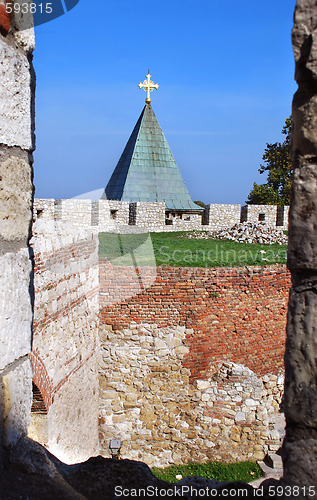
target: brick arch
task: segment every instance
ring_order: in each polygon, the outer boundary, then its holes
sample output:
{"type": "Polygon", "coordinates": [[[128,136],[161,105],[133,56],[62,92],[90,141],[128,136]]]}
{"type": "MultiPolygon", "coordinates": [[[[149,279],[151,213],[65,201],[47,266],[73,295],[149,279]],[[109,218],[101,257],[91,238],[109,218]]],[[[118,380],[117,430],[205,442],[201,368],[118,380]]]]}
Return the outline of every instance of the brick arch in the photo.
{"type": "Polygon", "coordinates": [[[33,381],[40,391],[44,401],[47,411],[48,411],[53,401],[53,384],[41,359],[33,352],[29,353],[29,358],[31,362],[33,371],[33,381]]]}
{"type": "Polygon", "coordinates": [[[41,392],[37,386],[33,381],[32,383],[33,388],[32,386],[33,397],[31,410],[31,414],[38,414],[47,415],[48,412],[41,392]]]}

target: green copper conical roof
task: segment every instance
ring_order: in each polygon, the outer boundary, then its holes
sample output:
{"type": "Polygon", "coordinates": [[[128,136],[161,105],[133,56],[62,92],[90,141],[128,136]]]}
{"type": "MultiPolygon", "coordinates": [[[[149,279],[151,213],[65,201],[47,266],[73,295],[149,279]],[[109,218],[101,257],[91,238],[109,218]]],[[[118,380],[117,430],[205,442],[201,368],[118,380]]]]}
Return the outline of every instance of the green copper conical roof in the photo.
{"type": "Polygon", "coordinates": [[[160,126],[150,104],[146,104],[130,137],[119,161],[106,187],[105,192],[107,199],[134,202],[140,201],[149,202],[165,202],[167,209],[180,210],[201,210],[201,208],[193,202],[160,126]]]}

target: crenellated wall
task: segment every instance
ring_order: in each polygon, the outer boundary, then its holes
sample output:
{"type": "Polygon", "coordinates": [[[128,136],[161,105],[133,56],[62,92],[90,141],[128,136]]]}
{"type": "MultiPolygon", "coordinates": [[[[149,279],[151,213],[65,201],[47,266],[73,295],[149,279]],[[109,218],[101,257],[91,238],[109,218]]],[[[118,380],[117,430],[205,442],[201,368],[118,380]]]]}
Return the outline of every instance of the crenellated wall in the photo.
{"type": "Polygon", "coordinates": [[[228,204],[210,204],[206,206],[204,213],[204,224],[208,226],[214,230],[219,230],[229,228],[238,223],[240,223],[241,215],[241,206],[238,204],[234,205],[228,204]]]}
{"type": "Polygon", "coordinates": [[[108,200],[99,200],[95,201],[78,199],[59,200],[47,199],[34,199],[34,218],[44,218],[48,220],[61,220],[71,222],[77,226],[89,228],[96,232],[114,232],[127,233],[151,231],[172,231],[203,230],[216,231],[229,228],[241,221],[257,222],[264,221],[270,226],[274,227],[278,226],[287,229],[288,225],[288,207],[279,207],[268,205],[248,205],[244,207],[240,205],[210,204],[203,209],[201,213],[190,213],[167,210],[164,203],[137,202],[133,203],[108,200]]]}
{"type": "Polygon", "coordinates": [[[165,218],[165,203],[161,202],[156,203],[140,202],[130,203],[130,219],[129,221],[130,225],[133,225],[153,230],[163,225],[165,218]]]}

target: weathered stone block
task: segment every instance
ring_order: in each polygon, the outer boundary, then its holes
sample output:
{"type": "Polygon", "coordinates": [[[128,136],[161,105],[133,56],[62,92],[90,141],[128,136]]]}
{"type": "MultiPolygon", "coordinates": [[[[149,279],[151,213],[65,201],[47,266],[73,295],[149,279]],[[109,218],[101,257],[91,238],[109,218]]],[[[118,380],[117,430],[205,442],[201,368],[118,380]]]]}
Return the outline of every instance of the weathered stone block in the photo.
{"type": "MultiPolygon", "coordinates": [[[[14,249],[14,240],[18,242],[22,240],[21,246],[26,246],[30,233],[30,227],[32,219],[32,198],[33,194],[32,175],[29,154],[16,148],[10,149],[2,146],[0,149],[0,168],[1,174],[0,179],[1,193],[0,216],[0,238],[11,242],[11,249],[14,249]]],[[[0,239],[0,251],[5,250],[0,239]]]]}
{"type": "Polygon", "coordinates": [[[286,370],[285,385],[286,391],[284,401],[285,409],[287,413],[289,424],[299,426],[304,417],[306,427],[313,429],[315,428],[317,409],[317,390],[316,367],[317,337],[317,326],[314,319],[317,313],[317,296],[315,292],[311,291],[307,291],[300,294],[292,291],[290,295],[288,325],[288,334],[286,344],[286,353],[285,362],[286,370]]]}
{"type": "Polygon", "coordinates": [[[29,423],[32,400],[32,384],[31,386],[32,374],[31,363],[26,356],[3,372],[2,381],[2,393],[0,396],[3,406],[4,428],[3,438],[5,446],[12,446],[22,437],[27,435],[27,428],[29,423]]]}
{"type": "Polygon", "coordinates": [[[4,369],[7,365],[24,356],[30,352],[31,344],[31,326],[32,316],[31,301],[29,293],[29,282],[32,267],[27,249],[22,249],[16,253],[8,253],[0,256],[0,369],[4,369]]]}
{"type": "Polygon", "coordinates": [[[2,126],[0,132],[0,143],[5,144],[12,147],[17,146],[28,151],[34,149],[33,128],[33,93],[34,79],[32,70],[27,54],[11,45],[0,39],[0,79],[1,83],[0,104],[0,118],[2,126]]]}

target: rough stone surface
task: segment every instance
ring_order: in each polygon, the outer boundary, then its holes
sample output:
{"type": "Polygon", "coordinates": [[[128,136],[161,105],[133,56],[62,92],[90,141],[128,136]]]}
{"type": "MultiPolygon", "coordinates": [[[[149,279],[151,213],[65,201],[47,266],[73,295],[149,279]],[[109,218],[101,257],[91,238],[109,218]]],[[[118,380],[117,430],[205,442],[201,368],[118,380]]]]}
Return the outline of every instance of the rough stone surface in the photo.
{"type": "Polygon", "coordinates": [[[66,463],[80,463],[99,453],[98,420],[99,390],[97,373],[98,359],[97,354],[94,354],[84,365],[74,373],[70,374],[68,379],[55,394],[53,402],[49,409],[47,420],[48,430],[46,447],[56,456],[66,463]]]}
{"type": "MultiPolygon", "coordinates": [[[[296,77],[299,84],[299,90],[295,97],[293,111],[295,130],[293,146],[295,174],[291,220],[289,264],[292,274],[294,286],[290,297],[288,336],[286,351],[286,394],[285,401],[287,425],[287,432],[283,450],[284,474],[282,481],[265,481],[264,494],[255,492],[248,486],[237,483],[230,483],[230,493],[223,491],[228,488],[228,484],[221,485],[198,478],[185,479],[182,484],[190,486],[217,488],[221,497],[238,497],[237,489],[243,487],[246,492],[244,498],[273,498],[268,488],[289,485],[308,487],[316,486],[316,474],[317,452],[315,399],[316,395],[316,361],[315,330],[316,306],[315,295],[316,271],[315,210],[314,194],[316,155],[316,115],[314,111],[316,92],[316,25],[317,5],[315,0],[298,0],[293,35],[293,40],[296,63],[296,77]],[[294,409],[298,409],[301,415],[296,415],[294,409]]],[[[0,397],[1,414],[7,417],[8,436],[15,436],[15,429],[22,435],[9,455],[0,447],[0,459],[6,462],[5,470],[0,462],[0,493],[7,500],[21,498],[97,499],[115,498],[115,484],[130,488],[145,488],[149,485],[160,487],[166,486],[151,475],[150,471],[144,464],[127,461],[112,461],[98,457],[90,459],[87,463],[70,466],[64,465],[37,444],[24,438],[28,396],[27,385],[30,381],[26,359],[16,359],[1,372],[0,397]],[[26,386],[15,389],[15,384],[21,378],[25,378],[26,386]],[[22,413],[17,409],[22,400],[22,413]]],[[[236,429],[247,413],[258,407],[256,394],[252,393],[244,401],[244,406],[235,414],[234,439],[242,439],[236,429]]],[[[276,387],[283,379],[271,375],[261,381],[273,393],[268,395],[268,401],[273,401],[276,387]]],[[[201,402],[207,405],[210,400],[208,391],[215,380],[200,380],[201,402]]],[[[155,352],[165,355],[169,343],[159,335],[154,341],[155,352]]],[[[284,488],[285,498],[317,498],[309,492],[291,495],[284,488]]],[[[0,437],[3,442],[5,424],[0,418],[0,437]]],[[[12,44],[14,34],[8,33],[5,43],[12,44]]],[[[7,283],[0,279],[1,294],[6,289],[7,283]]],[[[183,355],[182,346],[173,346],[174,351],[183,355]]],[[[196,498],[197,494],[185,494],[183,498],[196,498]]],[[[28,290],[29,280],[20,285],[28,290]]],[[[19,324],[10,332],[16,334],[19,324]]],[[[17,46],[17,51],[23,47],[23,42],[17,46]]],[[[133,405],[133,399],[124,402],[133,405]]],[[[277,433],[271,432],[273,439],[277,433]]],[[[243,384],[236,386],[237,391],[243,384]]],[[[275,495],[280,499],[284,495],[275,495]]],[[[222,389],[218,387],[218,395],[222,389]]],[[[162,497],[168,495],[158,493],[162,497]]]]}
{"type": "Polygon", "coordinates": [[[27,428],[29,421],[32,397],[31,386],[32,373],[30,360],[26,356],[12,367],[8,367],[2,374],[2,385],[1,398],[2,413],[4,420],[3,444],[7,447],[15,445],[20,438],[27,435],[27,428]]]}
{"type": "Polygon", "coordinates": [[[197,477],[188,477],[174,484],[166,483],[153,476],[148,466],[141,462],[126,460],[113,460],[100,457],[91,458],[86,463],[69,466],[63,464],[38,444],[21,438],[11,457],[6,474],[0,476],[1,493],[6,500],[15,500],[21,498],[63,500],[114,500],[120,498],[181,498],[188,500],[204,497],[221,497],[232,498],[240,496],[249,499],[259,497],[269,500],[269,496],[263,494],[262,490],[257,490],[257,496],[252,486],[239,482],[220,482],[197,477]]]}
{"type": "Polygon", "coordinates": [[[29,281],[32,268],[27,249],[22,249],[15,253],[6,253],[0,257],[0,369],[4,369],[7,365],[24,356],[30,351],[31,329],[32,314],[30,293],[29,292],[29,281]]]}
{"type": "Polygon", "coordinates": [[[293,123],[292,150],[294,177],[290,215],[288,264],[291,271],[293,286],[290,296],[288,318],[285,363],[286,372],[285,385],[286,436],[283,448],[284,482],[306,486],[317,486],[317,335],[316,328],[317,306],[316,296],[317,252],[316,228],[317,224],[317,181],[317,127],[316,114],[317,92],[317,5],[316,0],[298,0],[295,12],[292,36],[296,67],[295,74],[299,88],[294,96],[293,105],[293,123]]]}
{"type": "Polygon", "coordinates": [[[21,436],[26,434],[31,404],[31,367],[27,356],[31,348],[32,322],[32,302],[30,282],[32,267],[28,246],[32,216],[33,177],[31,152],[34,144],[34,115],[33,111],[34,95],[34,76],[31,59],[31,45],[22,45],[16,36],[14,28],[8,33],[9,24],[4,26],[3,8],[0,20],[0,118],[1,122],[0,139],[0,436],[1,440],[0,453],[0,469],[4,455],[3,451],[7,452],[21,436]]]}
{"type": "MultiPolygon", "coordinates": [[[[32,175],[32,171],[30,167],[30,156],[28,151],[23,151],[19,148],[8,148],[0,145],[0,166],[1,170],[0,181],[1,196],[0,215],[0,228],[1,238],[6,241],[14,241],[21,242],[21,246],[26,246],[28,240],[30,235],[30,229],[32,218],[31,206],[33,194],[32,175]],[[19,186],[18,190],[15,188],[19,186]]],[[[3,249],[0,241],[0,253],[3,249]]]]}
{"type": "Polygon", "coordinates": [[[33,16],[30,7],[34,0],[16,0],[13,2],[21,5],[25,3],[29,5],[28,9],[24,8],[25,9],[20,8],[18,12],[14,12],[12,22],[12,31],[14,34],[16,42],[27,54],[31,54],[35,47],[35,39],[34,26],[33,16]]]}
{"type": "Polygon", "coordinates": [[[12,147],[17,146],[25,150],[30,150],[34,149],[33,125],[33,117],[29,110],[33,110],[34,102],[33,93],[34,81],[33,70],[31,65],[29,53],[21,48],[17,50],[10,36],[7,40],[0,39],[0,79],[1,83],[0,106],[0,118],[2,126],[0,132],[0,143],[5,144],[12,147]]]}
{"type": "Polygon", "coordinates": [[[212,233],[212,237],[219,239],[226,239],[243,243],[273,244],[277,243],[281,245],[287,245],[288,239],[283,230],[269,225],[263,222],[251,223],[253,222],[243,222],[235,225],[229,229],[212,233]]]}
{"type": "Polygon", "coordinates": [[[242,223],[238,223],[229,228],[223,229],[216,231],[207,231],[203,232],[197,231],[190,231],[183,235],[184,238],[204,239],[222,239],[235,241],[241,243],[275,244],[275,243],[287,245],[288,239],[282,229],[271,226],[263,222],[254,223],[250,222],[246,222],[242,223]]]}
{"type": "Polygon", "coordinates": [[[241,206],[237,204],[236,205],[226,204],[208,204],[205,208],[203,217],[203,221],[204,225],[210,226],[211,230],[218,230],[233,226],[235,224],[240,222],[241,216],[241,206]]]}
{"type": "Polygon", "coordinates": [[[157,277],[153,281],[153,267],[139,267],[139,272],[145,285],[142,290],[134,278],[135,272],[134,267],[114,265],[102,257],[99,262],[100,272],[100,324],[112,326],[115,331],[130,327],[131,322],[152,324],[161,327],[185,327],[187,331],[186,343],[189,353],[184,359],[184,367],[191,369],[191,378],[204,378],[204,373],[212,367],[216,370],[222,361],[232,361],[246,366],[259,375],[278,372],[283,366],[287,303],[290,285],[290,276],[284,265],[242,268],[183,268],[163,266],[156,269],[157,277]]]}
{"type": "MultiPolygon", "coordinates": [[[[277,222],[278,216],[278,207],[273,205],[255,205],[251,204],[249,205],[245,205],[242,209],[241,223],[247,221],[251,223],[257,223],[262,220],[266,222],[270,227],[275,227],[277,222]]],[[[287,224],[287,220],[288,219],[284,220],[282,225],[287,224]]]]}
{"type": "Polygon", "coordinates": [[[203,379],[190,382],[190,371],[184,367],[184,358],[189,352],[185,342],[186,331],[184,327],[162,328],[150,324],[138,325],[134,323],[120,331],[105,329],[101,335],[102,362],[100,372],[100,433],[102,454],[109,456],[108,444],[111,438],[119,438],[122,442],[122,457],[143,460],[149,465],[166,466],[172,463],[183,463],[190,460],[198,461],[215,460],[230,461],[257,458],[262,460],[266,453],[280,448],[282,436],[274,429],[275,416],[279,411],[283,390],[283,377],[269,374],[262,378],[258,377],[246,367],[232,363],[223,363],[219,370],[205,373],[203,379]]]}
{"type": "Polygon", "coordinates": [[[129,209],[130,224],[132,225],[143,226],[149,228],[153,227],[154,228],[161,226],[164,220],[165,216],[165,202],[153,203],[137,202],[135,203],[131,203],[129,209]]]}
{"type": "MultiPolygon", "coordinates": [[[[63,221],[80,226],[80,227],[89,228],[92,224],[92,204],[91,200],[80,200],[66,199],[64,200],[59,200],[55,202],[55,219],[58,221],[63,221]]],[[[48,219],[47,209],[43,209],[44,214],[48,219]]]]}

